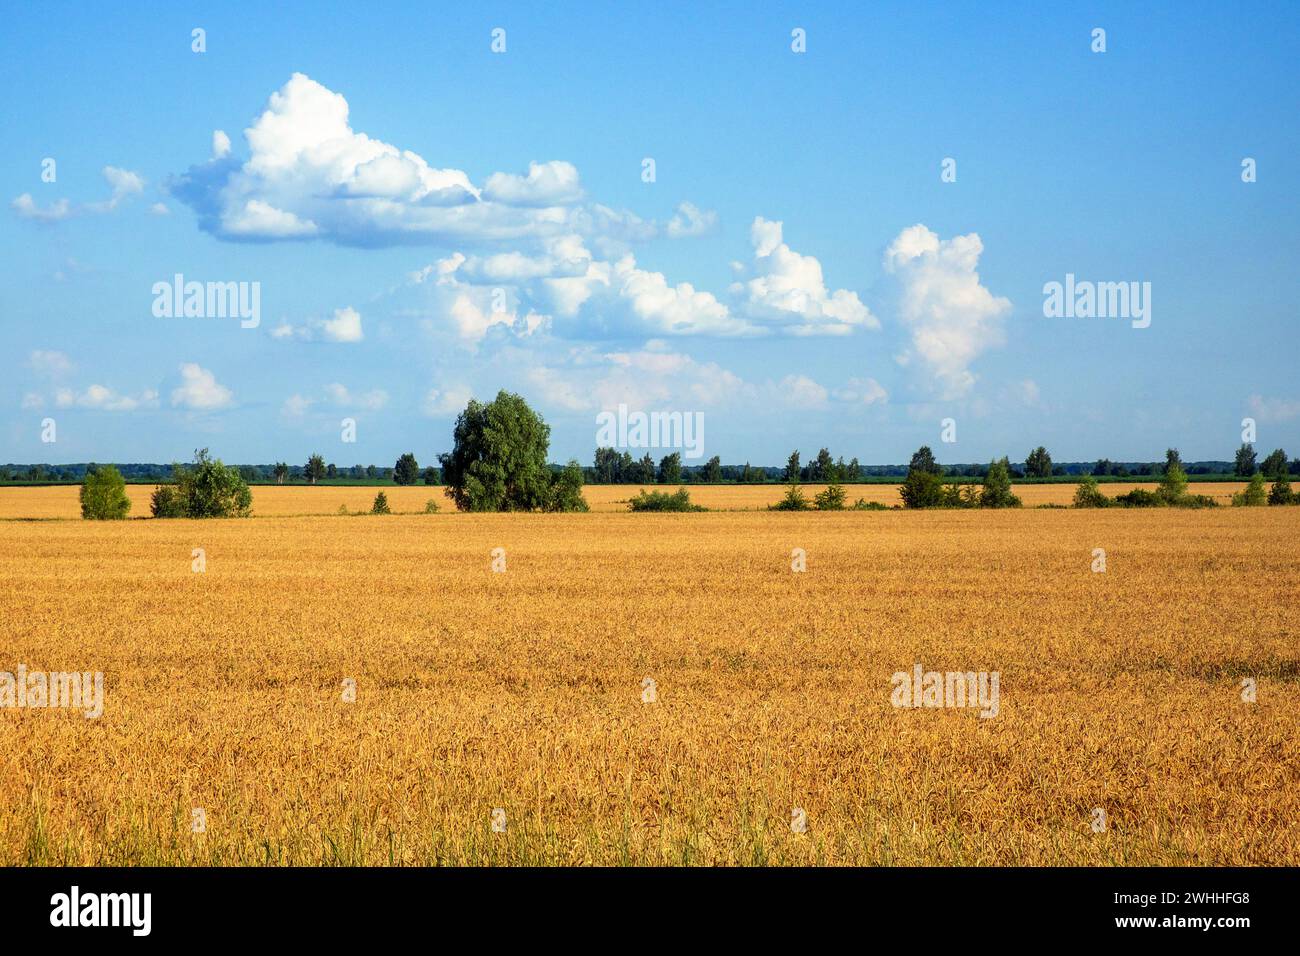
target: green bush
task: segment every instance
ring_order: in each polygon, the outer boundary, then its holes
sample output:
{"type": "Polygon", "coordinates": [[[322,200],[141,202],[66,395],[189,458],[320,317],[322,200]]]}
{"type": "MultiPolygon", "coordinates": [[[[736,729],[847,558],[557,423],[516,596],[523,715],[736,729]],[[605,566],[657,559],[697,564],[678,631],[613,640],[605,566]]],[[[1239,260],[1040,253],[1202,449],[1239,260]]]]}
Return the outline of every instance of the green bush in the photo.
{"type": "Polygon", "coordinates": [[[131,503],[125,492],[125,482],[119,471],[112,465],[88,468],[80,489],[80,502],[83,520],[120,520],[125,518],[131,507],[131,503]]]}
{"type": "Polygon", "coordinates": [[[1264,477],[1262,473],[1257,471],[1252,476],[1246,489],[1232,497],[1232,505],[1242,507],[1255,507],[1267,505],[1267,497],[1264,487],[1264,477]]]}
{"type": "Polygon", "coordinates": [[[385,493],[382,491],[376,495],[372,505],[371,514],[380,515],[390,515],[391,511],[388,500],[385,493]]]}
{"type": "Polygon", "coordinates": [[[175,485],[161,485],[156,487],[151,497],[151,512],[154,518],[186,518],[185,504],[175,485]]]}
{"type": "Polygon", "coordinates": [[[868,501],[859,497],[852,507],[852,510],[861,511],[886,511],[891,510],[889,506],[883,503],[874,501],[868,501]]]}
{"type": "Polygon", "coordinates": [[[911,471],[899,491],[905,508],[931,508],[943,506],[945,498],[944,486],[940,476],[931,471],[918,468],[911,471]]]}
{"type": "Polygon", "coordinates": [[[1139,488],[1117,496],[1114,500],[1117,505],[1124,507],[1160,507],[1169,504],[1166,500],[1156,492],[1139,488]]]}
{"type": "Polygon", "coordinates": [[[818,510],[844,510],[845,504],[845,491],[839,483],[831,483],[825,490],[815,495],[814,500],[818,510]]]}
{"type": "Polygon", "coordinates": [[[1111,500],[1099,490],[1098,483],[1094,477],[1090,476],[1084,478],[1076,489],[1073,502],[1073,506],[1077,508],[1102,508],[1107,507],[1111,504],[1111,500]]]}
{"type": "Polygon", "coordinates": [[[689,493],[684,486],[673,493],[655,491],[647,492],[643,490],[629,501],[631,512],[701,512],[707,510],[702,506],[691,503],[689,493]]]}
{"type": "Polygon", "coordinates": [[[545,510],[552,512],[587,512],[590,508],[582,494],[583,474],[581,466],[571,459],[567,466],[553,477],[550,492],[550,498],[545,510]]]}
{"type": "Polygon", "coordinates": [[[433,499],[428,499],[425,504],[424,513],[429,514],[437,513],[440,509],[437,501],[433,499]]]}
{"type": "Polygon", "coordinates": [[[1300,497],[1293,492],[1286,474],[1282,473],[1276,479],[1269,493],[1267,501],[1269,505],[1288,505],[1300,503],[1300,497]]]}
{"type": "Polygon", "coordinates": [[[980,496],[973,485],[964,485],[953,483],[944,486],[941,507],[948,508],[974,508],[980,506],[980,496]]]}
{"type": "Polygon", "coordinates": [[[1184,494],[1172,503],[1175,507],[1197,509],[1215,507],[1219,507],[1219,502],[1211,496],[1203,495],[1190,495],[1184,494]]]}
{"type": "Polygon", "coordinates": [[[251,514],[252,496],[247,484],[237,468],[225,466],[219,459],[211,459],[206,448],[195,451],[195,463],[190,466],[173,465],[173,483],[156,488],[151,499],[151,510],[154,517],[177,517],[200,518],[225,517],[247,517],[251,514]]]}
{"type": "Polygon", "coordinates": [[[776,504],[769,506],[769,510],[786,511],[802,511],[811,509],[811,505],[798,484],[792,481],[789,485],[785,496],[776,504]]]}

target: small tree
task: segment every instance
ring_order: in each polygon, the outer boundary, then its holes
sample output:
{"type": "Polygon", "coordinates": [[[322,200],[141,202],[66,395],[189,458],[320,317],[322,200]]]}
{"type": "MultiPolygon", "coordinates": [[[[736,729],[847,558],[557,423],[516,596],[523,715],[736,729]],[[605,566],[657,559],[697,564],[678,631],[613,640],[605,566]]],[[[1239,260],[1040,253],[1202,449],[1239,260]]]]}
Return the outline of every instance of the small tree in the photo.
{"type": "Polygon", "coordinates": [[[1166,453],[1165,471],[1167,472],[1173,466],[1183,467],[1179,451],[1173,448],[1169,448],[1166,453]]]}
{"type": "Polygon", "coordinates": [[[1180,463],[1175,460],[1166,464],[1165,472],[1159,484],[1157,493],[1169,504],[1177,504],[1186,496],[1188,483],[1186,475],[1180,463]]]}
{"type": "Polygon", "coordinates": [[[800,477],[800,454],[797,449],[790,454],[784,474],[784,481],[791,482],[797,481],[800,477]]]}
{"type": "Polygon", "coordinates": [[[125,518],[131,507],[131,503],[125,492],[125,482],[117,468],[112,465],[92,466],[87,469],[80,491],[81,510],[83,519],[96,520],[120,520],[125,518]]]}
{"type": "Polygon", "coordinates": [[[1237,506],[1254,507],[1267,505],[1267,496],[1265,491],[1263,475],[1255,471],[1246,489],[1232,496],[1232,505],[1237,506]]]}
{"type": "Polygon", "coordinates": [[[658,482],[662,484],[680,484],[682,480],[681,455],[678,451],[665,456],[661,460],[658,471],[658,482]]]}
{"type": "Polygon", "coordinates": [[[1235,474],[1239,477],[1249,477],[1255,473],[1256,467],[1256,454],[1251,444],[1243,443],[1236,452],[1234,470],[1235,474]]]}
{"type": "Polygon", "coordinates": [[[703,481],[709,483],[717,483],[722,481],[722,472],[720,458],[719,456],[714,456],[705,464],[703,472],[703,481]]]}
{"type": "Polygon", "coordinates": [[[438,485],[440,481],[439,473],[438,469],[432,466],[429,466],[424,469],[423,476],[423,481],[426,486],[431,486],[438,485]]]}
{"type": "Polygon", "coordinates": [[[314,454],[310,456],[304,469],[304,473],[309,482],[314,485],[321,479],[325,477],[326,471],[325,463],[323,457],[319,454],[314,454]]]}
{"type": "Polygon", "coordinates": [[[797,511],[810,510],[810,505],[800,486],[793,481],[789,484],[785,496],[777,503],[771,506],[769,510],[788,511],[797,511]]]}
{"type": "Polygon", "coordinates": [[[287,464],[283,462],[275,463],[273,472],[278,484],[284,484],[285,480],[289,473],[289,468],[287,464]]]}
{"type": "Polygon", "coordinates": [[[326,474],[326,479],[336,479],[338,476],[338,471],[337,467],[334,463],[330,463],[327,467],[326,474]]]}
{"type": "Polygon", "coordinates": [[[1112,502],[1099,489],[1097,481],[1094,477],[1088,476],[1081,481],[1076,489],[1073,504],[1075,508],[1100,508],[1109,506],[1112,502]]]}
{"type": "Polygon", "coordinates": [[[405,453],[398,458],[393,470],[393,481],[400,486],[414,485],[419,477],[419,466],[413,453],[405,453]]]}
{"type": "Polygon", "coordinates": [[[1011,492],[1010,468],[1008,459],[1005,457],[1000,460],[991,462],[980,497],[980,507],[992,508],[1020,507],[1021,500],[1011,492]]]}
{"type": "Polygon", "coordinates": [[[1052,476],[1052,463],[1051,458],[1045,447],[1039,446],[1027,456],[1025,473],[1027,477],[1046,478],[1052,476]]]}
{"type": "Polygon", "coordinates": [[[372,505],[371,513],[377,515],[386,515],[391,514],[389,503],[387,498],[385,492],[381,491],[376,496],[372,505]]]}
{"type": "Polygon", "coordinates": [[[816,495],[814,499],[818,510],[843,510],[845,506],[845,491],[838,482],[833,482],[824,490],[816,495]]]}

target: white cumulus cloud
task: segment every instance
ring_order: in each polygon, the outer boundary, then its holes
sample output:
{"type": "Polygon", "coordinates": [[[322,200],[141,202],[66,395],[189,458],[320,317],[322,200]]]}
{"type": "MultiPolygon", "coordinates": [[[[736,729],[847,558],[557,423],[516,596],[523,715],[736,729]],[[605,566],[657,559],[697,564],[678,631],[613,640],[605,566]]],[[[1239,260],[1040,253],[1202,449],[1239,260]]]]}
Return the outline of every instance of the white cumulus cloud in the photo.
{"type": "Polygon", "coordinates": [[[905,363],[917,356],[945,397],[958,397],[968,392],[976,379],[969,367],[982,353],[1003,341],[1002,320],[1012,307],[1008,298],[995,296],[981,284],[977,268],[983,247],[980,237],[975,233],[944,240],[921,223],[903,230],[887,247],[884,259],[885,269],[900,281],[900,316],[910,331],[910,347],[901,358],[905,363]]]}
{"type": "Polygon", "coordinates": [[[849,334],[857,327],[879,328],[879,322],[853,291],[842,289],[831,291],[826,287],[820,262],[814,257],[795,252],[783,240],[783,224],[757,217],[751,225],[751,241],[754,248],[754,260],[748,267],[740,267],[741,276],[730,289],[744,314],[757,323],[776,323],[793,335],[849,334]]]}
{"type": "Polygon", "coordinates": [[[172,406],[201,411],[221,409],[232,404],[233,395],[232,391],[217,382],[213,373],[201,367],[196,363],[185,363],[180,366],[181,385],[170,393],[172,406]]]}

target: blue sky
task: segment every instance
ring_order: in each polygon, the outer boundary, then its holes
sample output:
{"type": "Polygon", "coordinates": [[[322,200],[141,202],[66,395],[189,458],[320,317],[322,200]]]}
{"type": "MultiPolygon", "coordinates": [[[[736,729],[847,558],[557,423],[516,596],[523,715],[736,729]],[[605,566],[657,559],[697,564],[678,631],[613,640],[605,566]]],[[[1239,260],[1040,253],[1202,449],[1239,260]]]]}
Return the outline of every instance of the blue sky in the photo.
{"type": "Polygon", "coordinates": [[[448,447],[455,410],[502,387],[522,393],[552,424],[552,458],[591,461],[598,412],[610,406],[703,413],[706,456],[776,465],[795,447],[885,464],[931,443],[942,461],[980,461],[1046,444],[1057,460],[1154,459],[1176,444],[1186,460],[1232,457],[1245,416],[1258,420],[1258,447],[1300,453],[1300,386],[1296,379],[1300,11],[1294,4],[1043,5],[1035,4],[709,5],[706,10],[566,4],[455,11],[395,3],[373,9],[307,3],[274,9],[135,4],[123,11],[51,3],[8,10],[0,50],[3,110],[0,420],[0,461],[169,461],[205,444],[229,462],[303,461],[314,450],[341,464],[387,463],[411,449],[423,463],[448,447]],[[179,273],[188,281],[259,283],[260,325],[242,329],[237,318],[156,318],[153,287],[179,273]],[[1043,286],[1072,273],[1081,281],[1150,283],[1150,327],[1121,318],[1045,318],[1043,286]],[[955,419],[957,443],[940,443],[941,419],[955,419]],[[340,421],[357,420],[356,444],[341,442],[340,421]],[[56,420],[57,442],[41,443],[43,419],[56,420]],[[793,29],[806,30],[806,53],[791,50],[793,29]],[[492,52],[492,29],[505,29],[505,53],[492,52]],[[941,181],[944,159],[956,160],[956,182],[941,181]],[[1241,181],[1245,157],[1256,161],[1256,182],[1241,181]],[[192,29],[205,30],[206,52],[192,51],[192,29]],[[1105,29],[1106,52],[1091,51],[1096,27],[1105,29]],[[42,181],[44,159],[55,159],[55,181],[42,181]]]}

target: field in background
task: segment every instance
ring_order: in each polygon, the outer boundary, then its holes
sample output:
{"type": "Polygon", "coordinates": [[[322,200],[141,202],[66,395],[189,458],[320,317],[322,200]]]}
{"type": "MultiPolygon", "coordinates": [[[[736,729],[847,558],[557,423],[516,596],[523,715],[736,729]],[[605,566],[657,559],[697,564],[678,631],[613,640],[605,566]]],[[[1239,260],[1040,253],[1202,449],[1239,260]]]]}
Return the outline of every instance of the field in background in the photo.
{"type": "MultiPolygon", "coordinates": [[[[106,671],[105,715],[94,721],[66,711],[0,709],[0,864],[583,863],[618,864],[1300,864],[1300,508],[1220,510],[415,516],[105,523],[0,523],[0,668],[106,671]],[[1001,713],[891,707],[891,674],[920,662],[928,669],[1001,672],[1001,713]],[[807,550],[807,572],[790,573],[791,548],[807,550]],[[1258,702],[1242,702],[1242,678],[1258,679],[1258,702]],[[206,549],[207,573],[191,573],[192,548],[206,549]],[[507,572],[492,573],[490,550],[506,548],[507,572]],[[807,833],[791,833],[792,808],[807,811],[807,833]],[[1092,573],[1093,548],[1107,550],[1107,573],[1092,573]],[[191,833],[192,809],[206,811],[207,833],[191,833]],[[656,680],[658,701],[642,703],[641,680],[656,680]],[[507,832],[492,833],[491,812],[505,809],[507,832]],[[1094,808],[1105,810],[1109,828],[1093,833],[1094,808]],[[356,702],[341,699],[346,678],[356,680],[356,702]]],[[[341,490],[256,489],[261,514],[309,500],[333,511],[341,490]]],[[[700,488],[701,502],[765,501],[781,488],[700,488]]],[[[415,510],[431,494],[423,488],[388,491],[397,508],[415,510]]],[[[629,489],[588,488],[601,508],[629,489]]]]}
{"type": "MultiPolygon", "coordinates": [[[[394,512],[421,513],[431,497],[444,510],[455,510],[441,486],[256,486],[252,486],[254,516],[333,514],[342,506],[351,511],[369,511],[377,491],[384,491],[394,512]]],[[[77,485],[38,487],[0,487],[0,518],[81,518],[77,485]]],[[[785,492],[785,485],[689,485],[692,501],[714,510],[760,510],[780,500],[785,492]]],[[[627,511],[627,500],[642,489],[662,486],[619,485],[588,485],[582,490],[593,512],[627,511]]],[[[1047,504],[1067,505],[1072,501],[1076,484],[1016,484],[1014,489],[1028,507],[1047,504]]],[[[849,505],[859,498],[891,505],[901,505],[897,484],[844,485],[849,505]]],[[[130,518],[150,517],[149,504],[154,485],[127,485],[127,493],[132,502],[130,518]]],[[[1228,505],[1231,495],[1244,487],[1244,482],[1195,483],[1192,492],[1213,496],[1228,505]]],[[[1102,486],[1103,493],[1113,497],[1137,487],[1156,488],[1154,483],[1109,483],[1102,486]]],[[[812,484],[802,486],[809,499],[825,485],[812,484]]]]}

